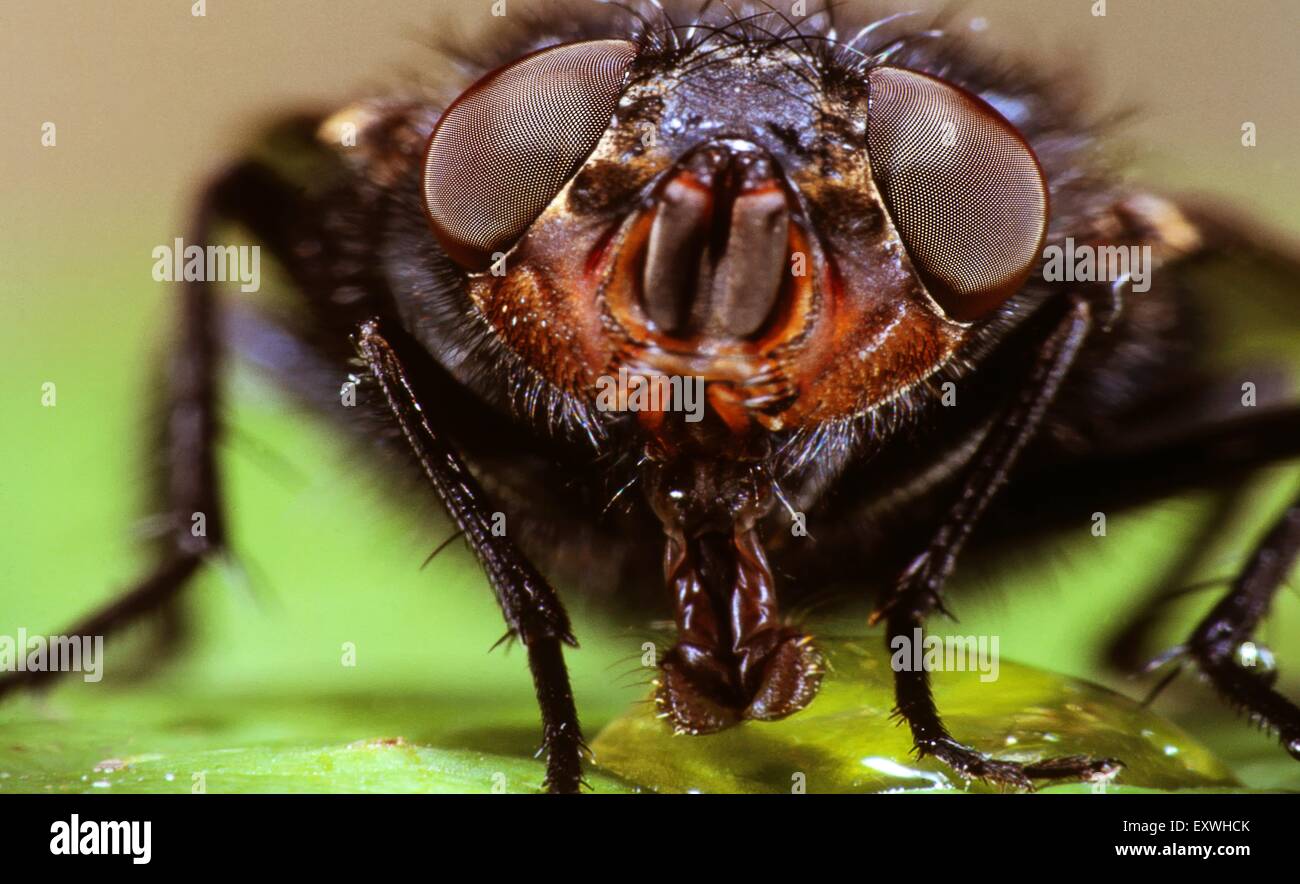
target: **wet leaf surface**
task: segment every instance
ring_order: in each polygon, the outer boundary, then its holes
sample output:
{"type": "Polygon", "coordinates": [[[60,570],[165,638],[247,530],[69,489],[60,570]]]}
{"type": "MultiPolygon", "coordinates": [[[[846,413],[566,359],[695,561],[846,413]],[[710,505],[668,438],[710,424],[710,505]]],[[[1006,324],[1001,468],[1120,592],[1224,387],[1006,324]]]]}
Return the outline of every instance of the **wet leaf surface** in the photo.
{"type": "MultiPolygon", "coordinates": [[[[952,790],[966,785],[939,761],[911,757],[909,732],[892,719],[890,655],[875,641],[821,638],[817,643],[831,664],[819,696],[803,712],[779,722],[749,723],[712,736],[676,736],[648,703],[609,724],[592,745],[602,768],[649,789],[668,792],[788,792],[800,785],[809,792],[876,792],[890,790],[952,790]]],[[[951,733],[984,751],[1006,760],[1034,763],[1048,757],[1079,754],[1121,759],[1126,765],[1105,789],[1156,789],[1233,788],[1236,779],[1211,753],[1183,731],[1123,696],[1090,684],[1003,661],[996,668],[996,680],[982,681],[980,672],[939,672],[934,677],[936,699],[951,733]]],[[[1092,791],[1092,784],[1053,785],[1049,790],[1092,791]]],[[[997,791],[982,784],[971,784],[971,791],[997,791]]]]}

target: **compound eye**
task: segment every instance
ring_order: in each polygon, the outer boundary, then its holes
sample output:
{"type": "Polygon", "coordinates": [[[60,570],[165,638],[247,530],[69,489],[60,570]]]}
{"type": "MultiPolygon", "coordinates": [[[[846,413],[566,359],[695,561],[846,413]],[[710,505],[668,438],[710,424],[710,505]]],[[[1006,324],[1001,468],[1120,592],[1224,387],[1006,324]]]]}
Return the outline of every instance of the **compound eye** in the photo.
{"type": "Polygon", "coordinates": [[[953,318],[965,321],[981,318],[1014,294],[1028,277],[1040,253],[1048,218],[1048,196],[1043,174],[1030,147],[1012,126],[981,98],[933,77],[899,68],[879,67],[869,73],[868,147],[876,183],[912,261],[937,302],[953,318]]]}
{"type": "Polygon", "coordinates": [[[608,125],[623,87],[625,74],[635,55],[635,44],[622,40],[596,40],[562,45],[535,52],[488,75],[466,90],[444,113],[433,131],[426,155],[423,182],[427,209],[436,237],[452,259],[468,270],[483,270],[490,264],[492,253],[508,248],[534,221],[592,151],[608,125]]]}

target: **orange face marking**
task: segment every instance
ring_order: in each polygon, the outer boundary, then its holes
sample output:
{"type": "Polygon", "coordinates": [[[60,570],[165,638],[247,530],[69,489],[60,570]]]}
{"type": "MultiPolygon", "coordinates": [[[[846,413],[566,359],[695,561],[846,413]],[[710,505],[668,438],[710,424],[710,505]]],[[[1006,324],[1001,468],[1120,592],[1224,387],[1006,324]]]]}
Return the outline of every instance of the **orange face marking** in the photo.
{"type": "MultiPolygon", "coordinates": [[[[593,217],[574,208],[571,180],[505,257],[503,274],[479,273],[470,277],[471,296],[498,335],[546,379],[577,398],[594,401],[598,378],[619,373],[703,378],[709,410],[733,436],[752,435],[851,419],[886,404],[941,369],[965,342],[969,325],[949,318],[925,289],[876,186],[867,152],[842,144],[828,149],[821,165],[801,167],[785,178],[769,154],[747,142],[709,141],[682,158],[637,143],[632,133],[611,127],[579,175],[585,188],[615,174],[635,180],[641,188],[620,216],[593,217]],[[772,302],[766,319],[756,323],[734,300],[764,276],[742,266],[741,289],[721,278],[691,245],[691,236],[743,252],[747,242],[761,242],[763,254],[744,254],[744,261],[774,260],[773,250],[784,251],[778,289],[751,292],[772,302]],[[647,286],[681,278],[687,321],[670,329],[650,318],[647,286]],[[701,261],[701,272],[663,259],[664,241],[680,251],[680,262],[701,261]],[[762,226],[773,218],[786,227],[762,226]],[[870,222],[845,224],[845,216],[870,222]]],[[[663,412],[638,418],[646,432],[659,437],[675,423],[663,412]]],[[[657,316],[674,307],[674,291],[657,290],[657,316]]]]}

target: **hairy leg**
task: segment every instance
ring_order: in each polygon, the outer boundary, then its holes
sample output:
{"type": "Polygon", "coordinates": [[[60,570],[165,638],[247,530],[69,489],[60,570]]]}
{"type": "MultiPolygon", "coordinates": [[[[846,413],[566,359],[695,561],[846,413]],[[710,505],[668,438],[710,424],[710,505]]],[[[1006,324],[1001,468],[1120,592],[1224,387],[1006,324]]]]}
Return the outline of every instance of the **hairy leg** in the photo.
{"type": "Polygon", "coordinates": [[[1211,509],[1175,563],[1109,642],[1105,650],[1105,663],[1126,674],[1141,673],[1155,652],[1148,642],[1171,600],[1211,586],[1198,580],[1204,569],[1203,550],[1250,509],[1252,494],[1246,480],[1261,468],[1300,456],[1300,405],[1280,402],[1270,407],[1205,411],[1201,402],[1189,402],[1184,410],[1204,414],[1172,433],[1134,443],[1117,438],[1109,449],[1035,470],[1027,463],[1017,474],[1018,481],[999,496],[997,511],[980,527],[1023,538],[1029,532],[1057,530],[1096,510],[1108,512],[1149,504],[1192,489],[1212,491],[1211,509]],[[1052,489],[1050,496],[1040,493],[1044,486],[1052,489]]]}
{"type": "Polygon", "coordinates": [[[583,741],[561,646],[576,646],[566,614],[554,590],[506,535],[492,532],[493,509],[485,493],[443,434],[442,425],[449,417],[432,402],[419,401],[398,355],[374,322],[365,322],[357,333],[357,349],[433,488],[473,550],[489,580],[512,637],[518,638],[526,648],[543,722],[543,748],[547,756],[547,786],[551,792],[576,792],[580,788],[583,741]]]}
{"type": "Polygon", "coordinates": [[[1251,640],[1254,631],[1300,556],[1300,498],[1296,498],[1263,537],[1224,597],[1198,624],[1184,647],[1185,651],[1226,702],[1246,713],[1252,721],[1277,733],[1285,749],[1300,761],[1300,707],[1274,690],[1266,671],[1255,669],[1238,654],[1243,644],[1251,640]]]}
{"type": "MultiPolygon", "coordinates": [[[[943,611],[941,591],[975,525],[1009,475],[1023,449],[1034,436],[1091,329],[1091,312],[1088,303],[1077,300],[1043,343],[1028,382],[1006,416],[980,445],[958,498],[930,543],[903,573],[893,591],[871,619],[887,621],[886,640],[891,643],[896,635],[910,638],[936,608],[943,611]]],[[[909,725],[917,753],[936,757],[962,776],[1020,789],[1031,789],[1033,779],[1084,779],[1111,774],[1120,765],[1115,760],[1072,757],[1049,759],[1034,766],[994,759],[954,739],[943,724],[931,691],[928,671],[895,671],[896,714],[909,725]]]]}
{"type": "MultiPolygon", "coordinates": [[[[224,549],[226,539],[216,451],[220,430],[217,418],[220,349],[212,282],[186,280],[182,285],[179,329],[168,374],[163,443],[166,473],[163,512],[166,529],[157,565],[130,589],[62,633],[71,636],[108,636],[143,617],[166,609],[205,560],[224,549]]],[[[189,228],[188,242],[208,243],[218,220],[237,217],[259,234],[268,232],[282,199],[269,172],[255,163],[241,163],[218,176],[206,190],[189,228]]],[[[0,678],[0,697],[16,688],[44,685],[63,673],[56,671],[9,672],[0,678]]]]}
{"type": "MultiPolygon", "coordinates": [[[[1242,480],[1259,468],[1300,455],[1300,405],[1280,403],[1270,408],[1250,409],[1229,417],[1212,416],[1153,443],[1132,446],[1070,464],[1050,474],[1030,476],[1030,484],[1051,486],[1056,504],[1063,499],[1081,501],[1075,510],[1130,506],[1157,500],[1184,489],[1207,486],[1217,491],[1210,513],[1155,593],[1143,603],[1106,646],[1106,662],[1130,675],[1146,669],[1152,654],[1148,641],[1168,603],[1179,596],[1228,581],[1192,582],[1202,563],[1201,551],[1249,508],[1250,495],[1242,480]],[[1206,464],[1214,464],[1213,476],[1206,476],[1206,464]]],[[[1185,644],[1158,659],[1193,661],[1229,704],[1244,711],[1252,720],[1276,732],[1290,753],[1300,758],[1300,713],[1295,704],[1274,692],[1267,671],[1241,665],[1240,647],[1249,640],[1296,558],[1300,535],[1294,503],[1258,544],[1243,571],[1231,583],[1226,597],[1208,613],[1185,644]]],[[[1033,504],[1017,495],[1012,504],[1021,512],[1033,504]]],[[[1154,688],[1154,695],[1178,674],[1174,670],[1154,688]]]]}

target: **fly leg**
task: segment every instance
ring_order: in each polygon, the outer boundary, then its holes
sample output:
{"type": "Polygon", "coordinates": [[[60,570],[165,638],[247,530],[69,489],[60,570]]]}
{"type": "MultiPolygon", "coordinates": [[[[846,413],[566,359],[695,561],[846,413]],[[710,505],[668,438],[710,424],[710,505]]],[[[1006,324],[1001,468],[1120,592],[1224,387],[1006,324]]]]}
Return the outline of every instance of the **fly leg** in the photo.
{"type": "MultiPolygon", "coordinates": [[[[216,452],[220,429],[217,417],[220,352],[216,303],[211,281],[185,281],[180,290],[180,325],[168,378],[164,442],[166,481],[163,493],[167,529],[158,560],[152,571],[115,599],[62,633],[68,636],[105,637],[149,614],[165,611],[203,562],[224,550],[226,542],[224,516],[216,452]]],[[[206,190],[189,229],[188,242],[207,244],[218,220],[238,219],[259,235],[268,233],[285,198],[270,171],[255,163],[242,163],[221,174],[206,190]]],[[[0,697],[20,687],[46,686],[63,673],[56,671],[20,671],[0,675],[0,697]]]]}
{"type": "MultiPolygon", "coordinates": [[[[874,614],[871,621],[885,620],[887,645],[898,635],[909,641],[935,609],[943,611],[942,590],[971,531],[1012,470],[1021,452],[1038,430],[1044,416],[1093,326],[1088,302],[1078,300],[1045,340],[1027,385],[1009,411],[981,444],[958,498],[928,546],[903,573],[890,596],[874,614]]],[[[1033,789],[1033,779],[1088,779],[1111,775],[1120,765],[1119,761],[1075,756],[1050,759],[1031,765],[995,759],[954,739],[944,725],[933,698],[928,671],[895,670],[896,715],[910,727],[917,754],[938,758],[965,779],[978,779],[1017,789],[1033,789]]]]}
{"type": "Polygon", "coordinates": [[[1251,640],[1254,631],[1300,556],[1300,501],[1298,497],[1264,536],[1252,553],[1245,567],[1232,583],[1230,590],[1198,624],[1183,649],[1226,702],[1244,712],[1254,722],[1275,732],[1290,755],[1300,761],[1300,707],[1273,689],[1273,671],[1253,668],[1253,658],[1240,653],[1243,645],[1251,640]]]}
{"type": "Polygon", "coordinates": [[[543,747],[547,760],[546,787],[552,792],[578,792],[581,784],[581,755],[585,749],[562,651],[563,645],[577,646],[567,617],[556,592],[508,537],[492,532],[493,510],[487,496],[441,429],[447,416],[431,402],[421,402],[393,345],[384,337],[375,321],[362,323],[356,337],[357,348],[388,407],[437,496],[470,545],[487,576],[507,624],[509,637],[518,638],[525,646],[543,723],[543,747]]]}

